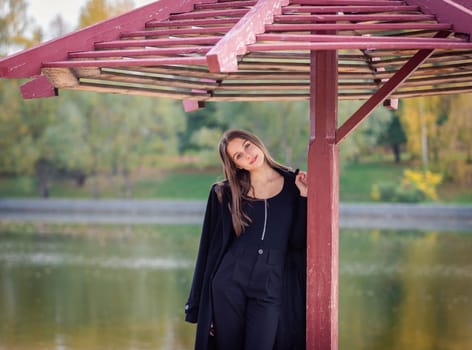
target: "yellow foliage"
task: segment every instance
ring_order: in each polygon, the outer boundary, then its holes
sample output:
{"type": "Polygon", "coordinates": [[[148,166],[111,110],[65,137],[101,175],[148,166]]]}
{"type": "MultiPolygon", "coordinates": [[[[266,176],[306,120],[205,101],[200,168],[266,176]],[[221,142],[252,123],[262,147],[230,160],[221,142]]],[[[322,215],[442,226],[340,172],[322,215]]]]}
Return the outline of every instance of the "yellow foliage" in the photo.
{"type": "Polygon", "coordinates": [[[402,181],[402,186],[407,187],[405,188],[411,187],[419,189],[426,197],[434,200],[438,200],[437,190],[436,192],[437,186],[442,182],[442,174],[436,173],[429,171],[417,171],[409,169],[405,169],[404,174],[402,181]]]}
{"type": "Polygon", "coordinates": [[[131,0],[117,0],[113,1],[105,0],[89,0],[81,10],[79,22],[79,27],[85,27],[94,24],[111,17],[121,14],[130,10],[134,7],[134,2],[131,0]]]}
{"type": "Polygon", "coordinates": [[[378,201],[381,199],[381,195],[380,190],[378,184],[373,184],[372,187],[370,196],[373,200],[378,201]]]}

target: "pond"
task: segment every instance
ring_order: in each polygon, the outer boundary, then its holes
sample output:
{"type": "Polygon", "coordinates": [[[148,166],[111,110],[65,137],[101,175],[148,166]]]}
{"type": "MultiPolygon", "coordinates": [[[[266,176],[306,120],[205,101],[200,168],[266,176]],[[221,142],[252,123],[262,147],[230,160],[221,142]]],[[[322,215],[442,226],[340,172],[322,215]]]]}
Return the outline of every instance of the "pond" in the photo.
{"type": "MultiPolygon", "coordinates": [[[[189,350],[193,349],[194,325],[183,322],[183,309],[188,293],[199,236],[199,226],[115,226],[2,224],[0,228],[0,350],[36,349],[83,350],[129,349],[134,350],[189,350]]],[[[427,349],[472,349],[472,233],[342,230],[340,242],[340,283],[339,348],[352,350],[427,349]]]]}

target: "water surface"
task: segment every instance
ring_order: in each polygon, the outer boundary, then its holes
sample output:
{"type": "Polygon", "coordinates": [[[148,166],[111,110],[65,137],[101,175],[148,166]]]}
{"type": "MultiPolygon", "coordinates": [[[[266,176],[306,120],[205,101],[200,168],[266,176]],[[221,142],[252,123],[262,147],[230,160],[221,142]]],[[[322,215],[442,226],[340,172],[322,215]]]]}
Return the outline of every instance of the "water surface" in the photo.
{"type": "MultiPolygon", "coordinates": [[[[199,236],[199,228],[195,226],[140,226],[126,227],[82,226],[0,226],[0,350],[46,349],[69,350],[148,350],[189,350],[193,348],[194,326],[183,322],[183,309],[188,293],[199,236]]],[[[441,349],[447,350],[472,349],[472,233],[381,231],[342,231],[340,243],[340,291],[339,348],[348,350],[441,349]]]]}

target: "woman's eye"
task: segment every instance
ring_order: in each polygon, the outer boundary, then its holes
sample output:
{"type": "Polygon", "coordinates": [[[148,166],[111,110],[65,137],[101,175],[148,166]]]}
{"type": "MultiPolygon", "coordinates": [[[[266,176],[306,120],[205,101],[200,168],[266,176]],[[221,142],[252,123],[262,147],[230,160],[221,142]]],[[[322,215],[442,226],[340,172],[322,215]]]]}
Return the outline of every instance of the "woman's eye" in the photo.
{"type": "Polygon", "coordinates": [[[245,145],[245,148],[248,149],[251,145],[248,141],[245,145]]]}

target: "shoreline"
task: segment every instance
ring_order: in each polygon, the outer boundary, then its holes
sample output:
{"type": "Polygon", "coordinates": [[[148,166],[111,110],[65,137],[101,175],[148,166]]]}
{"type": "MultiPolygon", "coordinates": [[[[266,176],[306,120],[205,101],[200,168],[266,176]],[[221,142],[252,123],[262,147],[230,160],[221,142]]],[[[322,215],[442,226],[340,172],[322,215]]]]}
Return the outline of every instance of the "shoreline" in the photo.
{"type": "MultiPolygon", "coordinates": [[[[206,202],[199,200],[128,200],[102,199],[98,200],[80,199],[24,199],[2,198],[0,202],[0,221],[62,223],[132,224],[202,224],[206,202]]],[[[340,228],[393,229],[402,229],[472,231],[472,205],[429,204],[381,203],[340,203],[339,218],[340,228]]]]}

